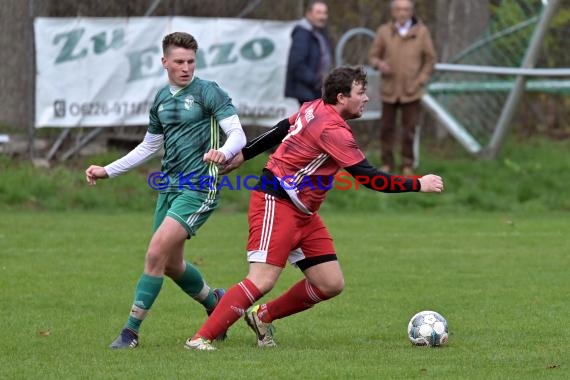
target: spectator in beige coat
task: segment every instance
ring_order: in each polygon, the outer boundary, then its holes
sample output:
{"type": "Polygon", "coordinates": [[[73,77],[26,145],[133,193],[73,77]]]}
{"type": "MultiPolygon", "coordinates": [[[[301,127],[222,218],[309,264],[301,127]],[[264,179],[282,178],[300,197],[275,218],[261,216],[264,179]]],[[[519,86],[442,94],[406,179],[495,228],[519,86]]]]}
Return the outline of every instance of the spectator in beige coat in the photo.
{"type": "Polygon", "coordinates": [[[391,7],[393,20],[380,26],[377,30],[376,36],[369,52],[369,64],[381,73],[381,79],[382,116],[380,130],[382,170],[390,173],[396,169],[393,151],[395,143],[396,121],[396,111],[401,108],[402,118],[401,151],[402,156],[401,167],[404,176],[413,174],[414,153],[413,144],[419,114],[420,102],[426,84],[433,70],[436,60],[436,54],[429,31],[425,25],[414,16],[414,5],[412,0],[391,0],[391,7]]]}

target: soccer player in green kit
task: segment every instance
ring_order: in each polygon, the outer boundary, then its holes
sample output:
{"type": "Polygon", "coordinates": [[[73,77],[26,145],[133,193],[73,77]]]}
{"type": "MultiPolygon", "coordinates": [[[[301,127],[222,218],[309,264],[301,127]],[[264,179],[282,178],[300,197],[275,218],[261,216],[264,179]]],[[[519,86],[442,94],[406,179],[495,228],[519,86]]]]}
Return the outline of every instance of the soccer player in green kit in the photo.
{"type": "Polygon", "coordinates": [[[137,347],[139,340],[139,328],[161,289],[164,275],[170,277],[183,291],[203,305],[207,312],[211,313],[224,293],[223,289],[212,289],[207,285],[198,269],[184,259],[184,244],[200,227],[218,206],[219,196],[215,186],[200,184],[200,177],[218,178],[218,165],[234,157],[245,145],[246,139],[238,117],[229,97],[216,83],[195,77],[197,42],[189,33],[175,32],[164,37],[162,63],[168,74],[169,85],[159,90],[150,111],[150,120],[148,130],[142,143],[125,156],[104,167],[92,165],[85,171],[87,183],[94,185],[97,180],[117,176],[141,164],[158,152],[164,143],[165,152],[162,162],[162,172],[168,176],[168,186],[158,194],[153,227],[154,231],[146,255],[144,269],[136,287],[134,301],[126,325],[110,347],[119,349],[137,347]],[[220,128],[227,138],[223,146],[219,147],[220,128]]]}

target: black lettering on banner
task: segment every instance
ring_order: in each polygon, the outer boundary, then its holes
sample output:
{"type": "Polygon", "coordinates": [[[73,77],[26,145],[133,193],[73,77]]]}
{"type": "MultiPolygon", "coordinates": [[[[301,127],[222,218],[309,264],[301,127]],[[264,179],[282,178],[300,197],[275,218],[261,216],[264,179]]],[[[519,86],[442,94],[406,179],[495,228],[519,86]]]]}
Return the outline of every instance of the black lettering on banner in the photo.
{"type": "Polygon", "coordinates": [[[80,111],[81,108],[79,103],[72,103],[70,104],[69,113],[73,116],[77,116],[81,114],[80,111]]]}
{"type": "Polygon", "coordinates": [[[53,105],[54,109],[54,116],[60,118],[65,117],[66,113],[74,117],[78,116],[83,117],[93,116],[97,117],[106,116],[113,116],[122,117],[144,115],[148,114],[151,106],[151,102],[147,100],[142,101],[130,102],[126,101],[120,102],[67,102],[64,100],[55,100],[53,105]]]}
{"type": "Polygon", "coordinates": [[[64,118],[66,114],[66,101],[63,99],[58,99],[53,102],[54,113],[54,117],[59,118],[64,118]]]}

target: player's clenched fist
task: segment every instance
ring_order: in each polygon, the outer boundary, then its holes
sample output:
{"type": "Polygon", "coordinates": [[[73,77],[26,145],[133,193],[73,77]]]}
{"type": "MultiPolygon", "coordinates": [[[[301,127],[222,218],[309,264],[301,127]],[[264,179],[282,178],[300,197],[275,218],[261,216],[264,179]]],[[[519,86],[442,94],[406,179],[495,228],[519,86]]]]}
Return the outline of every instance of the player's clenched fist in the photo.
{"type": "Polygon", "coordinates": [[[244,158],[242,153],[240,150],[231,160],[227,161],[221,169],[219,174],[226,174],[234,170],[240,166],[244,161],[244,158]]]}
{"type": "Polygon", "coordinates": [[[86,177],[86,181],[87,181],[89,185],[95,185],[97,180],[99,179],[103,179],[108,178],[108,175],[104,168],[100,166],[92,165],[85,171],[86,177]]]}
{"type": "Polygon", "coordinates": [[[216,164],[221,164],[225,162],[226,160],[225,154],[218,150],[211,149],[206,153],[204,154],[203,161],[208,162],[210,162],[216,164]]]}
{"type": "Polygon", "coordinates": [[[443,181],[441,177],[433,174],[429,174],[424,176],[419,179],[421,184],[421,192],[434,192],[441,193],[444,188],[443,181]]]}

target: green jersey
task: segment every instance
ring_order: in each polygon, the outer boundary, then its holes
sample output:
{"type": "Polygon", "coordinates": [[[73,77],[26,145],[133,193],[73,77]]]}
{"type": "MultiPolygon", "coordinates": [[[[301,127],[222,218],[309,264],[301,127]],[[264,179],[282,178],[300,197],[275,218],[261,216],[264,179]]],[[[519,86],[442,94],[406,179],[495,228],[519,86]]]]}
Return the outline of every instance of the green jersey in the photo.
{"type": "Polygon", "coordinates": [[[218,172],[217,165],[203,162],[203,155],[211,149],[218,149],[220,144],[220,128],[218,121],[236,115],[236,111],[227,93],[222,90],[215,82],[203,80],[195,77],[191,83],[172,95],[170,86],[163,87],[157,94],[150,111],[150,120],[148,132],[154,134],[162,134],[164,138],[165,153],[162,162],[162,172],[168,175],[169,185],[163,192],[178,192],[184,190],[196,190],[210,193],[210,196],[215,196],[215,190],[218,172]]]}

